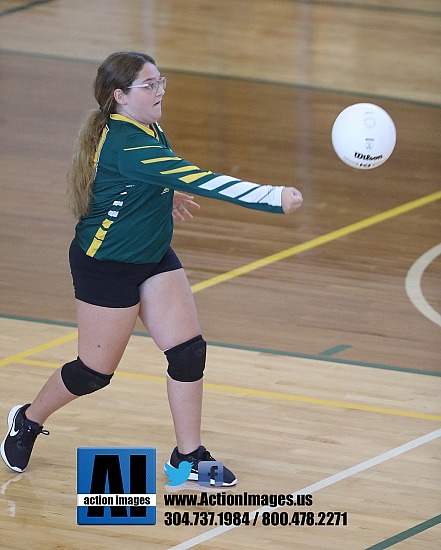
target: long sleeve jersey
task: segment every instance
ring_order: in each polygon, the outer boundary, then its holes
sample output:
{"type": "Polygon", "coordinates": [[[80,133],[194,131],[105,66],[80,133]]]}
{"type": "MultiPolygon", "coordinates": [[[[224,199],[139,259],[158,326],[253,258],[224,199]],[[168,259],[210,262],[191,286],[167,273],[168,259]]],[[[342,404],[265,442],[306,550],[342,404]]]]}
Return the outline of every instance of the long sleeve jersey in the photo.
{"type": "Polygon", "coordinates": [[[200,195],[231,202],[245,207],[282,214],[281,199],[281,187],[261,185],[225,175],[203,170],[174,153],[164,133],[158,124],[147,126],[121,115],[113,114],[104,129],[95,155],[96,171],[91,206],[88,213],[80,219],[76,227],[76,235],[79,244],[86,254],[97,259],[131,263],[151,263],[161,261],[172,240],[173,226],[172,210],[174,190],[200,195]]]}

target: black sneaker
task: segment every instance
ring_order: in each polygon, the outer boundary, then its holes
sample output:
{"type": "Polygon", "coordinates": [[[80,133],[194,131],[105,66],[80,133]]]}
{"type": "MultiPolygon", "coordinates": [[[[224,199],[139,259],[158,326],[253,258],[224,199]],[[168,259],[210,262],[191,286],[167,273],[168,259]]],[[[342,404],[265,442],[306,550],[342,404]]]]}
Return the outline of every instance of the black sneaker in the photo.
{"type": "MultiPolygon", "coordinates": [[[[167,464],[173,466],[174,468],[178,468],[180,463],[184,461],[191,462],[192,464],[191,471],[188,480],[194,481],[198,481],[198,464],[202,461],[215,461],[216,459],[212,457],[210,453],[204,446],[200,446],[197,450],[189,454],[180,454],[177,447],[173,450],[170,460],[167,464]]],[[[237,482],[237,478],[229,469],[224,466],[223,469],[223,482],[222,486],[234,486],[237,482]]]]}
{"type": "Polygon", "coordinates": [[[18,405],[12,408],[8,416],[8,425],[9,431],[2,443],[0,449],[0,453],[2,458],[8,467],[17,472],[23,472],[26,468],[28,464],[36,437],[41,433],[45,435],[50,433],[36,422],[27,419],[25,415],[25,411],[30,405],[30,403],[25,405],[18,405]]]}

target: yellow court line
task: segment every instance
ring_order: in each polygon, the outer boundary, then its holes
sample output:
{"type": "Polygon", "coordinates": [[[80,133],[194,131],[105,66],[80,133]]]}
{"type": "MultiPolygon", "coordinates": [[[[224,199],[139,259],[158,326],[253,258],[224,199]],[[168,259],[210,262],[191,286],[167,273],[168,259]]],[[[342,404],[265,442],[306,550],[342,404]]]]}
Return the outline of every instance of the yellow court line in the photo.
{"type": "MultiPolygon", "coordinates": [[[[433,415],[422,413],[371,406],[347,402],[300,396],[290,394],[247,388],[208,383],[204,383],[204,389],[209,389],[229,393],[244,394],[256,397],[284,400],[337,408],[342,408],[397,416],[441,422],[441,416],[433,415]]],[[[122,371],[116,371],[115,376],[135,379],[152,381],[166,383],[166,377],[140,374],[122,371]]],[[[54,368],[59,368],[59,364],[40,361],[22,359],[19,363],[54,368]]]]}
{"type": "Polygon", "coordinates": [[[13,362],[19,362],[31,355],[53,348],[64,343],[68,342],[77,338],[78,332],[68,333],[70,334],[55,339],[40,345],[23,351],[14,355],[8,357],[4,359],[0,360],[0,367],[5,366],[13,362]]]}
{"type": "Polygon", "coordinates": [[[204,383],[204,388],[209,388],[227,392],[239,393],[243,393],[254,396],[259,396],[269,398],[293,401],[326,406],[336,408],[343,408],[399,416],[413,418],[423,419],[441,422],[441,416],[425,414],[425,413],[410,412],[393,409],[365,405],[346,402],[306,397],[268,391],[234,387],[221,385],[207,384],[204,383]]]}
{"type": "MultiPolygon", "coordinates": [[[[366,219],[360,221],[293,247],[284,250],[233,270],[195,284],[191,288],[194,293],[273,263],[310,249],[371,226],[396,216],[407,212],[435,201],[441,199],[441,191],[439,191],[394,208],[366,219]]],[[[0,361],[0,367],[24,358],[40,351],[46,350],[73,339],[77,337],[77,331],[68,335],[48,342],[4,359],[0,361]]]]}
{"type": "MultiPolygon", "coordinates": [[[[196,284],[191,287],[194,293],[260,268],[302,252],[332,241],[355,232],[425,205],[435,201],[441,199],[441,190],[432,194],[423,197],[347,226],[335,231],[290,248],[284,250],[233,270],[219,275],[196,284]]],[[[6,358],[0,361],[0,367],[7,365],[13,362],[18,362],[33,354],[50,349],[59,345],[77,338],[78,333],[76,331],[65,336],[56,339],[6,358]]]]}
{"type": "Polygon", "coordinates": [[[434,193],[404,204],[347,226],[293,247],[286,249],[230,271],[221,274],[191,286],[192,290],[195,293],[258,269],[316,247],[338,239],[345,236],[392,218],[435,201],[441,199],[441,190],[434,193]]]}

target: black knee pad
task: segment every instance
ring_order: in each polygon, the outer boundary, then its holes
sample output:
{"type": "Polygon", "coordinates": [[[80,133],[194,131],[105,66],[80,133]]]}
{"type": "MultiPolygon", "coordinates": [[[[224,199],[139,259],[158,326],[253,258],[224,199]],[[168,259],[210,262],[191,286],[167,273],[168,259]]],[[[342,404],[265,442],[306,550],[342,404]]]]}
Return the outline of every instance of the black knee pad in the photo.
{"type": "Polygon", "coordinates": [[[206,359],[206,343],[200,334],[199,335],[164,352],[168,361],[168,367],[167,371],[170,377],[176,381],[189,382],[193,382],[202,378],[206,359]]]}
{"type": "Polygon", "coordinates": [[[108,375],[100,373],[91,369],[84,364],[78,356],[77,359],[69,363],[66,363],[61,369],[61,376],[64,384],[68,391],[75,395],[80,396],[92,393],[103,388],[109,384],[113,374],[108,375]]]}

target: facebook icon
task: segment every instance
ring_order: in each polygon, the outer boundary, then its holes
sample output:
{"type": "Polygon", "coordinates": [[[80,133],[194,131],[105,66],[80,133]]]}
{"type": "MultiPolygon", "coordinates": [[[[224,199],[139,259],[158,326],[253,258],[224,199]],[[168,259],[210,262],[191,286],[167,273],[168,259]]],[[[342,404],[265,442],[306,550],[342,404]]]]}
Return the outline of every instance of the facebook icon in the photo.
{"type": "Polygon", "coordinates": [[[218,461],[201,461],[198,465],[198,484],[202,486],[223,486],[223,463],[218,461]]]}

